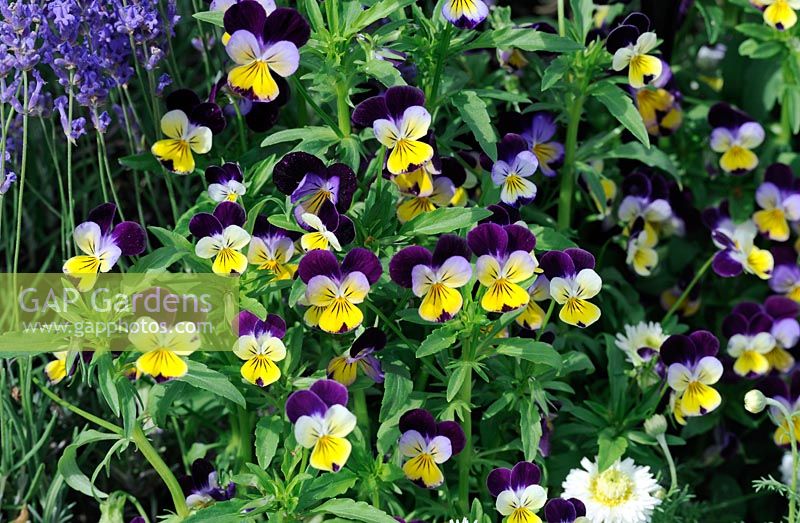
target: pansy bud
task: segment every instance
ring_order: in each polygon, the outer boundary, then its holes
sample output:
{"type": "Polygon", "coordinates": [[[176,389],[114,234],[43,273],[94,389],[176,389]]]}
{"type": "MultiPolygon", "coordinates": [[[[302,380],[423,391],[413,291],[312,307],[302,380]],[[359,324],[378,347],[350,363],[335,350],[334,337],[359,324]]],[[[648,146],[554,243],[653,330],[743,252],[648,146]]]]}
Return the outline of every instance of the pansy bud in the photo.
{"type": "Polygon", "coordinates": [[[662,414],[656,414],[645,420],[644,425],[645,432],[649,435],[653,437],[657,437],[662,435],[666,432],[667,428],[667,424],[666,419],[662,414]]]}
{"type": "Polygon", "coordinates": [[[744,399],[744,405],[746,410],[751,413],[756,414],[760,413],[765,409],[767,397],[760,390],[752,389],[745,394],[744,399]]]}

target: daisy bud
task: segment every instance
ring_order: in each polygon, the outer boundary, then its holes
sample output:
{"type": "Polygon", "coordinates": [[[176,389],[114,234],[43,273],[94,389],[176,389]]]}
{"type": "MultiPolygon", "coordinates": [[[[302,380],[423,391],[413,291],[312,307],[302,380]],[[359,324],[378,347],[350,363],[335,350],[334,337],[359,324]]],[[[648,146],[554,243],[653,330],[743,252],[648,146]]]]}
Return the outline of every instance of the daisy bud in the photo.
{"type": "Polygon", "coordinates": [[[766,406],[766,397],[760,390],[754,389],[746,393],[744,399],[744,405],[746,410],[751,413],[756,414],[762,412],[766,406]]]}
{"type": "Polygon", "coordinates": [[[663,415],[659,414],[655,414],[646,420],[644,423],[645,432],[649,435],[653,437],[657,437],[662,435],[666,432],[667,428],[667,424],[666,419],[663,415]]]}

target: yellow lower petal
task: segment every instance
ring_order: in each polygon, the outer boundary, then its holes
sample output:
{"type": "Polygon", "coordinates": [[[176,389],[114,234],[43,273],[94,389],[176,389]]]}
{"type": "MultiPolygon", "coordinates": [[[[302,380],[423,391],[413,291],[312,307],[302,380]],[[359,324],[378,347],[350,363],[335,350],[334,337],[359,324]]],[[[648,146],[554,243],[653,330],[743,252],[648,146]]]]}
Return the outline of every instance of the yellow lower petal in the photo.
{"type": "Polygon", "coordinates": [[[583,328],[592,324],[600,318],[601,314],[599,307],[589,301],[577,298],[569,298],[562,307],[559,313],[559,318],[565,323],[583,328]]]}
{"type": "Polygon", "coordinates": [[[155,377],[172,378],[177,378],[185,375],[188,370],[188,366],[184,360],[172,352],[167,350],[156,350],[145,353],[136,360],[136,366],[139,372],[155,377]]]}
{"type": "Polygon", "coordinates": [[[79,255],[71,258],[66,261],[62,271],[70,275],[95,274],[100,270],[101,263],[100,259],[96,256],[79,255]]]}
{"type": "Polygon", "coordinates": [[[513,512],[508,516],[507,523],[541,523],[542,520],[530,509],[525,507],[521,507],[513,510],[513,512]]]}
{"type": "Polygon", "coordinates": [[[274,362],[265,355],[257,355],[244,363],[241,368],[241,374],[245,380],[253,384],[263,387],[270,385],[279,379],[281,375],[280,370],[274,362]]]}
{"type": "Polygon", "coordinates": [[[767,234],[771,240],[780,241],[787,241],[790,235],[790,229],[784,213],[781,209],[771,209],[769,210],[761,210],[754,213],[753,220],[761,233],[767,234]]]}
{"type": "Polygon", "coordinates": [[[431,286],[423,299],[419,309],[420,317],[430,322],[446,321],[450,319],[458,313],[462,306],[463,301],[460,292],[441,283],[436,283],[431,286]]]}
{"type": "Polygon", "coordinates": [[[500,278],[487,288],[481,302],[482,307],[486,310],[492,312],[503,312],[519,308],[527,304],[530,298],[528,292],[520,286],[503,278],[500,278]]]}
{"type": "Polygon", "coordinates": [[[305,233],[301,238],[301,246],[305,251],[318,250],[327,250],[329,246],[329,240],[321,233],[319,232],[305,233]]]}
{"type": "Polygon", "coordinates": [[[279,88],[272,75],[266,62],[256,60],[248,64],[235,67],[228,73],[228,83],[232,88],[241,93],[251,95],[256,99],[260,101],[271,101],[278,97],[279,92],[279,88]]]}
{"type": "Polygon", "coordinates": [[[689,385],[680,398],[680,408],[686,416],[698,416],[712,411],[720,405],[721,401],[721,396],[714,388],[696,381],[692,381],[689,385]]]}
{"type": "Polygon", "coordinates": [[[441,471],[430,454],[422,453],[407,461],[403,466],[403,470],[407,478],[413,481],[421,481],[426,487],[431,488],[437,487],[443,483],[444,477],[441,471]]]}
{"type": "Polygon", "coordinates": [[[44,371],[50,382],[54,384],[58,383],[64,379],[67,376],[66,361],[61,359],[57,359],[49,362],[45,367],[44,371]]]}
{"type": "Polygon", "coordinates": [[[337,298],[329,305],[324,309],[319,318],[319,327],[326,332],[335,333],[340,333],[349,331],[360,325],[363,320],[363,314],[359,308],[350,302],[343,298],[337,298]]]}
{"type": "Polygon", "coordinates": [[[755,247],[753,247],[746,260],[745,270],[765,280],[770,278],[774,264],[774,260],[772,255],[769,251],[755,247]]]}
{"type": "Polygon", "coordinates": [[[516,319],[517,324],[530,330],[534,330],[539,329],[542,325],[545,314],[545,311],[539,306],[537,302],[531,299],[523,311],[516,319]]]}
{"type": "Polygon", "coordinates": [[[326,435],[319,438],[314,447],[310,459],[310,465],[319,470],[336,472],[344,466],[351,452],[351,444],[347,439],[333,436],[326,435]]]}
{"type": "Polygon", "coordinates": [[[720,161],[720,165],[723,170],[727,172],[748,171],[755,169],[758,164],[758,157],[750,150],[740,146],[734,145],[721,156],[720,161]]]}
{"type": "Polygon", "coordinates": [[[352,385],[355,381],[357,376],[358,364],[355,362],[348,362],[348,358],[341,356],[331,360],[327,367],[327,371],[328,377],[346,386],[352,385]]]}
{"type": "Polygon", "coordinates": [[[409,221],[419,215],[436,209],[435,205],[428,197],[412,197],[402,202],[397,209],[397,214],[398,220],[402,223],[409,221]]]}
{"type": "Polygon", "coordinates": [[[763,354],[753,351],[745,351],[738,357],[737,357],[733,367],[735,372],[741,376],[747,376],[748,374],[763,375],[769,370],[769,362],[763,354]]]}
{"type": "Polygon", "coordinates": [[[784,348],[776,346],[775,348],[768,353],[764,355],[768,361],[770,370],[777,370],[783,373],[789,372],[789,371],[794,365],[795,361],[791,354],[784,348]]]}
{"type": "Polygon", "coordinates": [[[433,157],[433,148],[427,143],[415,140],[411,140],[403,138],[397,141],[389,156],[387,163],[387,167],[392,174],[399,174],[406,171],[413,165],[421,165],[433,157]]]}
{"type": "Polygon", "coordinates": [[[629,66],[629,84],[636,89],[644,87],[646,84],[660,76],[663,67],[660,59],[649,55],[637,54],[632,57],[629,66]]]}
{"type": "Polygon", "coordinates": [[[181,174],[187,174],[193,172],[195,168],[195,163],[189,142],[185,140],[177,139],[164,139],[156,142],[151,149],[152,154],[170,171],[181,174]]]}
{"type": "Polygon", "coordinates": [[[763,14],[764,21],[771,26],[783,30],[789,29],[795,25],[797,21],[797,16],[787,0],[777,0],[766,8],[763,14]]]}
{"type": "MultiPolygon", "coordinates": [[[[773,437],[774,441],[777,445],[784,446],[789,445],[791,441],[791,434],[788,421],[785,417],[775,431],[773,437]]],[[[793,419],[794,428],[794,433],[796,441],[800,441],[800,416],[794,416],[793,419]]]]}
{"type": "Polygon", "coordinates": [[[230,248],[223,248],[215,257],[212,267],[213,272],[217,274],[228,275],[234,273],[240,274],[244,272],[248,264],[246,256],[240,252],[230,248]]]}

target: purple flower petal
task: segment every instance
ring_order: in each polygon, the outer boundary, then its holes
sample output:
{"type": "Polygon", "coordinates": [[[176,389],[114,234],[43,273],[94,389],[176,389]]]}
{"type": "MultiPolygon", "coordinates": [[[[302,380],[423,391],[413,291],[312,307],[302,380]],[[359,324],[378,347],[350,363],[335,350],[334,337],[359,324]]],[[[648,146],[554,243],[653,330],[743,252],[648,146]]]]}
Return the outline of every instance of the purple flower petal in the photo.
{"type": "Polygon", "coordinates": [[[711,107],[708,114],[708,123],[712,129],[719,128],[736,129],[745,123],[754,121],[752,117],[724,102],[720,102],[711,107]]]}
{"type": "Polygon", "coordinates": [[[362,357],[368,353],[379,351],[384,348],[387,340],[384,332],[378,328],[374,327],[371,327],[366,329],[360,336],[355,339],[349,351],[352,358],[357,358],[362,357]]]}
{"type": "Polygon", "coordinates": [[[709,356],[715,356],[719,350],[719,340],[711,332],[704,330],[699,330],[690,334],[689,337],[693,344],[697,355],[695,359],[699,361],[702,357],[709,356]]]}
{"type": "Polygon", "coordinates": [[[541,477],[541,472],[538,466],[530,462],[523,461],[517,463],[512,470],[510,480],[510,486],[515,490],[519,490],[535,484],[539,484],[541,477]]]}
{"type": "Polygon", "coordinates": [[[595,259],[593,255],[584,249],[576,248],[569,248],[564,251],[572,260],[577,273],[584,269],[593,269],[595,266],[595,259]]]}
{"type": "Polygon", "coordinates": [[[442,235],[439,239],[434,250],[431,262],[434,267],[439,267],[448,259],[454,256],[460,256],[468,260],[472,257],[466,241],[459,236],[451,235],[442,235]]]}
{"type": "Polygon", "coordinates": [[[576,498],[569,498],[569,500],[573,505],[576,511],[576,517],[582,517],[586,516],[586,509],[584,503],[580,500],[576,498]]]}
{"type": "Polygon", "coordinates": [[[769,296],[764,303],[764,307],[767,313],[774,319],[795,318],[800,314],[800,308],[797,303],[790,299],[783,296],[769,296]]]}
{"type": "Polygon", "coordinates": [[[382,370],[381,363],[373,354],[369,354],[360,358],[361,367],[367,376],[377,383],[383,383],[385,376],[382,370]]]}
{"type": "Polygon", "coordinates": [[[366,277],[370,285],[374,284],[380,277],[382,273],[382,267],[380,262],[376,255],[366,248],[358,247],[351,250],[345,257],[342,262],[341,269],[342,273],[346,274],[357,271],[363,273],[366,277]]]}
{"type": "Polygon", "coordinates": [[[563,277],[577,274],[576,268],[572,259],[569,255],[561,251],[548,251],[541,256],[540,263],[540,267],[543,271],[546,277],[550,280],[556,277],[563,277]]]}
{"type": "Polygon", "coordinates": [[[221,234],[223,230],[222,224],[220,222],[215,216],[209,213],[199,213],[191,218],[189,225],[189,229],[192,235],[199,239],[205,237],[217,234],[221,234]]]}
{"type": "Polygon", "coordinates": [[[353,221],[348,217],[344,215],[339,215],[339,223],[336,229],[335,234],[341,246],[351,244],[355,239],[356,233],[353,221]]]}
{"type": "Polygon", "coordinates": [[[625,177],[621,185],[622,193],[627,196],[637,196],[643,198],[649,198],[652,192],[652,184],[650,178],[643,173],[637,171],[625,177]]]}
{"type": "Polygon", "coordinates": [[[110,231],[116,212],[116,205],[112,203],[105,203],[96,207],[90,211],[87,220],[96,223],[100,228],[102,234],[105,235],[110,231]]]}
{"type": "Polygon", "coordinates": [[[694,344],[691,338],[685,335],[673,334],[662,344],[660,351],[660,356],[664,364],[668,366],[677,363],[688,365],[695,361],[696,352],[694,344]]]}
{"type": "Polygon", "coordinates": [[[431,413],[423,409],[413,409],[401,415],[399,422],[399,429],[402,435],[410,430],[415,430],[427,438],[433,438],[436,434],[436,423],[434,418],[431,413]]]}
{"type": "Polygon", "coordinates": [[[256,336],[258,331],[259,332],[263,331],[262,322],[255,314],[247,310],[243,310],[234,318],[232,328],[233,332],[239,337],[247,335],[251,335],[256,336]]]}
{"type": "MultiPolygon", "coordinates": [[[[326,200],[319,209],[317,215],[325,228],[330,231],[336,231],[339,226],[340,220],[340,215],[333,203],[329,200],[326,200]]],[[[307,225],[305,228],[309,228],[307,225]]]]}
{"type": "Polygon", "coordinates": [[[722,277],[734,277],[742,273],[743,269],[740,262],[733,258],[728,250],[724,250],[717,253],[714,257],[712,263],[712,268],[716,274],[722,277]]]}
{"type": "Polygon", "coordinates": [[[312,384],[309,390],[313,392],[329,407],[330,407],[336,404],[346,406],[348,401],[348,392],[345,386],[333,380],[325,379],[321,379],[312,384]]]}
{"type": "Polygon", "coordinates": [[[191,122],[199,125],[208,127],[214,135],[221,133],[226,127],[226,120],[221,108],[215,103],[209,102],[205,102],[196,106],[191,113],[187,113],[191,122]]]}
{"type": "Polygon", "coordinates": [[[759,312],[750,319],[748,327],[748,334],[757,334],[763,332],[768,332],[772,329],[773,322],[772,318],[763,312],[759,312]]]}
{"type": "Polygon", "coordinates": [[[239,163],[227,162],[220,166],[209,166],[205,172],[205,179],[208,184],[216,183],[220,184],[224,184],[229,181],[234,180],[240,182],[244,181],[239,163]]]}
{"type": "Polygon", "coordinates": [[[273,172],[273,181],[278,189],[283,193],[290,196],[298,187],[300,183],[307,174],[315,174],[321,177],[327,172],[324,163],[317,157],[304,152],[296,152],[285,155],[275,166],[273,172]]]}
{"type": "Polygon", "coordinates": [[[501,202],[497,204],[492,204],[487,207],[488,211],[492,212],[492,215],[478,223],[495,223],[499,225],[508,225],[519,220],[519,210],[501,202]]]}
{"type": "Polygon", "coordinates": [[[792,403],[792,401],[789,388],[784,380],[780,377],[776,375],[771,375],[766,377],[758,383],[756,384],[756,388],[765,394],[765,396],[772,398],[783,398],[792,403]]]}
{"type": "Polygon", "coordinates": [[[517,134],[510,133],[505,135],[497,146],[497,158],[511,164],[518,154],[523,151],[526,151],[530,148],[526,139],[517,134]]]}
{"type": "Polygon", "coordinates": [[[287,399],[285,407],[286,413],[290,422],[294,423],[302,416],[306,415],[310,416],[315,414],[322,415],[327,411],[328,407],[322,399],[316,394],[309,390],[294,391],[287,399]]]}
{"type": "Polygon", "coordinates": [[[510,252],[518,251],[532,252],[536,244],[536,239],[533,233],[528,228],[515,224],[514,224],[503,227],[508,236],[508,245],[507,250],[510,252]]]}
{"type": "Polygon", "coordinates": [[[361,127],[372,127],[375,120],[382,119],[386,119],[390,117],[389,111],[387,107],[385,98],[382,94],[368,98],[357,105],[353,112],[351,119],[356,126],[361,127]]]}
{"type": "Polygon", "coordinates": [[[794,175],[790,166],[782,163],[775,163],[766,168],[763,181],[772,183],[781,189],[786,190],[791,189],[794,183],[794,175]]]}
{"type": "Polygon", "coordinates": [[[565,499],[557,498],[548,501],[544,508],[545,520],[549,523],[573,523],[577,517],[575,508],[571,502],[565,499]]]}
{"type": "Polygon", "coordinates": [[[389,274],[391,279],[397,284],[408,289],[412,287],[412,280],[411,276],[414,267],[418,265],[423,265],[430,266],[432,262],[432,256],[429,250],[420,246],[411,246],[400,250],[394,255],[389,264],[389,274]]]}
{"type": "Polygon", "coordinates": [[[487,478],[486,483],[488,489],[493,496],[496,497],[502,492],[510,487],[511,469],[505,468],[496,468],[490,472],[487,478]]]}
{"type": "Polygon", "coordinates": [[[298,266],[297,273],[303,282],[307,284],[315,276],[322,275],[330,277],[337,280],[341,274],[338,262],[335,255],[329,251],[316,249],[309,252],[302,258],[298,266]]]}
{"type": "Polygon", "coordinates": [[[553,115],[546,112],[533,114],[530,126],[525,134],[525,138],[530,141],[532,145],[548,143],[555,134],[557,129],[553,115]]]}
{"type": "MultiPolygon", "coordinates": [[[[442,157],[440,160],[440,164],[441,176],[448,178],[453,183],[454,187],[460,187],[465,183],[467,175],[465,168],[459,161],[451,157],[442,157]]],[[[429,143],[434,142],[433,138],[425,141],[429,143]]]]}
{"type": "Polygon", "coordinates": [[[214,210],[213,214],[219,221],[223,228],[223,229],[231,225],[243,226],[246,220],[246,216],[244,208],[236,202],[225,201],[218,204],[214,210]]]}
{"type": "Polygon", "coordinates": [[[259,37],[261,37],[267,16],[263,7],[257,2],[253,0],[244,0],[233,5],[225,12],[223,21],[226,32],[231,35],[238,30],[245,30],[259,37]]]}
{"type": "Polygon", "coordinates": [[[731,337],[738,334],[743,334],[747,331],[748,321],[747,316],[734,312],[724,318],[722,326],[722,331],[725,337],[731,337]]]}
{"type": "Polygon", "coordinates": [[[390,116],[396,120],[399,121],[407,108],[414,106],[424,106],[425,102],[425,97],[423,91],[418,88],[410,86],[397,86],[388,88],[384,95],[387,108],[390,116]]]}
{"type": "Polygon", "coordinates": [[[476,256],[481,256],[486,254],[493,255],[502,255],[507,252],[508,238],[507,234],[503,228],[496,224],[490,223],[485,223],[477,226],[467,233],[467,241],[470,248],[476,256]]]}
{"type": "Polygon", "coordinates": [[[349,166],[341,163],[336,163],[331,165],[327,169],[327,173],[328,179],[338,178],[338,193],[335,195],[336,199],[336,206],[340,213],[346,212],[349,208],[352,202],[352,198],[357,186],[357,179],[355,174],[349,166]]]}
{"type": "Polygon", "coordinates": [[[310,35],[310,27],[308,23],[295,9],[287,8],[278,8],[267,17],[263,32],[263,40],[266,42],[288,41],[293,43],[298,49],[308,42],[310,35]]]}
{"type": "Polygon", "coordinates": [[[195,107],[201,103],[200,99],[196,93],[189,89],[179,89],[170,93],[166,98],[166,106],[168,111],[178,109],[184,112],[187,116],[191,115],[195,107]]]}
{"type": "MultiPolygon", "coordinates": [[[[277,123],[280,112],[280,108],[288,101],[289,95],[289,86],[285,79],[277,75],[273,76],[273,78],[277,84],[279,89],[277,98],[269,102],[251,102],[250,110],[244,113],[247,126],[253,131],[257,133],[262,133],[268,131],[277,123]]],[[[250,101],[244,98],[242,100],[250,101]]]]}
{"type": "Polygon", "coordinates": [[[636,26],[623,24],[616,27],[610,32],[606,40],[606,49],[612,54],[616,53],[617,50],[626,47],[631,44],[635,43],[641,33],[636,26]]]}
{"type": "Polygon", "coordinates": [[[135,256],[140,254],[145,250],[146,244],[146,234],[144,230],[138,223],[130,221],[126,221],[120,223],[114,227],[111,234],[112,240],[120,249],[122,255],[129,256],[135,256]]]}
{"type": "Polygon", "coordinates": [[[636,27],[640,33],[648,32],[651,28],[651,24],[650,20],[648,16],[641,12],[631,12],[622,22],[622,24],[627,25],[631,25],[636,27]]]}
{"type": "Polygon", "coordinates": [[[452,451],[452,456],[459,454],[464,448],[466,444],[466,438],[462,427],[454,421],[442,421],[437,424],[436,429],[438,435],[446,437],[450,440],[452,451]]]}
{"type": "Polygon", "coordinates": [[[286,332],[286,324],[284,320],[279,316],[275,314],[268,314],[265,321],[264,320],[263,325],[265,332],[269,332],[271,336],[279,338],[283,338],[286,332]]]}

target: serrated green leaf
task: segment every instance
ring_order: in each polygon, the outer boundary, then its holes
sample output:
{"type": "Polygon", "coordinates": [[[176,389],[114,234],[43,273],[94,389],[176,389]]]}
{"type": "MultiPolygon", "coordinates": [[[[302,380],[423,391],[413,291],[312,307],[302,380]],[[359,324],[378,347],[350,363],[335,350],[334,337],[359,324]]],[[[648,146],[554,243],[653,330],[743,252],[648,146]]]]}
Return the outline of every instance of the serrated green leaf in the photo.
{"type": "Polygon", "coordinates": [[[416,357],[420,358],[432,355],[450,347],[455,343],[456,337],[456,333],[448,327],[441,327],[427,336],[420,345],[416,352],[416,357]]]}
{"type": "Polygon", "coordinates": [[[424,213],[405,223],[400,230],[400,234],[405,236],[434,235],[450,232],[475,225],[478,221],[491,215],[491,212],[484,209],[452,207],[453,208],[440,208],[433,211],[424,213]]]}
{"type": "Polygon", "coordinates": [[[549,344],[542,342],[538,342],[531,339],[517,338],[509,338],[505,339],[498,339],[498,343],[494,353],[518,358],[535,363],[545,365],[557,369],[561,368],[562,360],[560,354],[549,344]]]}

